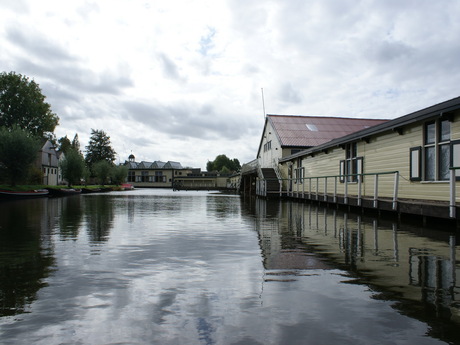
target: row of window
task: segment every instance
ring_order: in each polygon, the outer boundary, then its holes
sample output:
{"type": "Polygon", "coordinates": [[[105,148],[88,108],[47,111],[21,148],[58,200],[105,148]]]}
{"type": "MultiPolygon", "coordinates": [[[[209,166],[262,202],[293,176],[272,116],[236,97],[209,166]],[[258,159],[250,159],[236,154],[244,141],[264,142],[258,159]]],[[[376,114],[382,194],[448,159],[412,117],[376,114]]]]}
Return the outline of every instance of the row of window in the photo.
{"type": "MultiPolygon", "coordinates": [[[[163,183],[167,182],[167,176],[164,176],[162,171],[155,171],[155,175],[149,175],[149,171],[141,171],[141,175],[136,175],[136,171],[128,171],[128,175],[127,180],[129,182],[142,182],[163,183]]],[[[171,178],[169,181],[171,182],[171,178]]]]}
{"type": "Polygon", "coordinates": [[[271,145],[272,141],[271,140],[269,141],[264,144],[264,152],[271,150],[271,145]]]}
{"type": "Polygon", "coordinates": [[[457,159],[460,147],[460,141],[451,141],[451,122],[447,119],[427,122],[424,126],[424,131],[423,146],[414,147],[410,149],[410,179],[413,181],[445,181],[450,179],[450,167],[460,165],[457,159]]]}
{"type": "MultiPolygon", "coordinates": [[[[448,119],[440,119],[428,122],[424,125],[423,140],[423,146],[414,147],[410,149],[410,179],[413,181],[447,181],[450,177],[450,167],[460,167],[460,140],[451,141],[451,121],[448,119]]],[[[340,177],[340,182],[357,182],[359,178],[359,174],[363,174],[363,157],[358,157],[357,143],[345,144],[345,159],[340,161],[339,171],[340,177]]],[[[297,169],[295,169],[295,178],[296,182],[301,183],[304,172],[302,166],[302,160],[299,158],[297,162],[297,169]]],[[[460,169],[457,174],[460,179],[460,169]]]]}
{"type": "Polygon", "coordinates": [[[43,168],[43,172],[45,176],[48,175],[53,174],[57,174],[57,169],[55,168],[43,168]]]}

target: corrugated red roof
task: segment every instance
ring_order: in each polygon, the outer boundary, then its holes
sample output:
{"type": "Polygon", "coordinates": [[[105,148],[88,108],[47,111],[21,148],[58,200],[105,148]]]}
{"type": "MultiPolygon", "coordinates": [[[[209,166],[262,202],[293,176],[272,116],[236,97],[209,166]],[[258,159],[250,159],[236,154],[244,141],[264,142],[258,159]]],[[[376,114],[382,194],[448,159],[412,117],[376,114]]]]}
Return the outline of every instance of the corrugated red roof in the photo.
{"type": "Polygon", "coordinates": [[[282,146],[310,147],[319,145],[329,141],[387,121],[389,120],[375,119],[349,118],[310,116],[267,115],[268,120],[271,124],[278,136],[282,146]]]}

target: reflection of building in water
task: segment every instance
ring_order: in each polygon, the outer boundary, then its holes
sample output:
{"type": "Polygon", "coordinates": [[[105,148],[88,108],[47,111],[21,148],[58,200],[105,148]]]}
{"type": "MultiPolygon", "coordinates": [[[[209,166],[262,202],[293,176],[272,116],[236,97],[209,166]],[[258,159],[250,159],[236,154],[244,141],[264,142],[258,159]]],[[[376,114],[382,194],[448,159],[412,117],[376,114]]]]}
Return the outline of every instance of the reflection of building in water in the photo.
{"type": "Polygon", "coordinates": [[[456,257],[455,248],[455,237],[451,236],[450,241],[451,255],[448,259],[436,255],[432,255],[428,252],[419,248],[410,248],[410,269],[409,274],[410,280],[410,284],[421,288],[422,300],[435,306],[437,313],[444,315],[446,306],[452,312],[456,312],[455,316],[460,322],[460,305],[457,305],[455,309],[449,307],[460,303],[458,299],[460,292],[459,286],[456,286],[456,270],[459,270],[455,266],[456,257]]]}
{"type": "Polygon", "coordinates": [[[326,269],[330,268],[328,265],[313,253],[309,252],[308,248],[299,239],[293,239],[289,231],[285,232],[281,231],[279,215],[281,208],[281,202],[268,203],[261,199],[256,199],[257,228],[259,232],[260,243],[264,260],[264,269],[326,269]]]}
{"type": "Polygon", "coordinates": [[[287,202],[276,203],[278,210],[278,214],[265,217],[265,210],[270,208],[270,201],[258,200],[256,210],[259,231],[266,268],[342,268],[357,276],[358,282],[371,285],[373,291],[378,291],[379,298],[427,303],[435,308],[437,316],[460,322],[460,287],[456,278],[460,272],[460,268],[456,263],[457,252],[456,239],[451,233],[435,232],[437,238],[416,235],[420,229],[385,221],[348,214],[332,209],[327,209],[303,203],[287,202]],[[291,264],[291,258],[295,264],[291,264]]]}

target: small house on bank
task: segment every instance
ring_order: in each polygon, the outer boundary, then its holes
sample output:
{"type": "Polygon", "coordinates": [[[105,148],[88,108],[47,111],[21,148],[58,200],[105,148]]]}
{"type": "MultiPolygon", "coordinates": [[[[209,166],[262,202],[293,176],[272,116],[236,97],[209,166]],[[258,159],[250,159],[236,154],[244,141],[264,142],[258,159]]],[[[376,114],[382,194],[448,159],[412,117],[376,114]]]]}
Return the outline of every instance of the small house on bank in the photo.
{"type": "MultiPolygon", "coordinates": [[[[396,212],[400,214],[415,214],[440,218],[458,218],[457,197],[459,190],[456,182],[460,176],[460,97],[458,97],[429,107],[322,143],[280,158],[278,166],[280,187],[278,195],[302,199],[396,212]]],[[[258,194],[267,196],[266,181],[262,178],[257,178],[258,194]]]]}
{"type": "Polygon", "coordinates": [[[58,153],[54,145],[50,140],[44,139],[41,147],[37,154],[37,158],[35,164],[36,168],[40,170],[43,176],[42,180],[42,184],[47,185],[58,185],[61,181],[59,167],[59,160],[58,153]]]}

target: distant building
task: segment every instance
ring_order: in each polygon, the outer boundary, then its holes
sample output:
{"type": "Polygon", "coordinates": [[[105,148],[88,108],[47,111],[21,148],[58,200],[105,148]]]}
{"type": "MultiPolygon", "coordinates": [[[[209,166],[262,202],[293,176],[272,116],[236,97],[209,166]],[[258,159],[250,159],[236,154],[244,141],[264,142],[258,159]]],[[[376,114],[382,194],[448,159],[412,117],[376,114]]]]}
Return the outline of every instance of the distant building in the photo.
{"type": "Polygon", "coordinates": [[[179,162],[168,161],[168,162],[157,161],[151,162],[144,161],[138,162],[135,161],[135,157],[132,153],[124,164],[124,165],[128,167],[128,173],[127,182],[132,184],[136,187],[172,187],[176,177],[185,176],[189,173],[191,173],[193,169],[187,168],[183,168],[179,162]]]}
{"type": "Polygon", "coordinates": [[[148,162],[146,161],[136,162],[135,157],[132,153],[123,165],[128,166],[128,173],[127,182],[132,184],[134,187],[167,188],[193,190],[200,190],[236,189],[237,186],[234,175],[228,174],[222,174],[215,172],[204,172],[199,168],[185,168],[178,162],[170,161],[166,162],[158,161],[148,162]]]}

